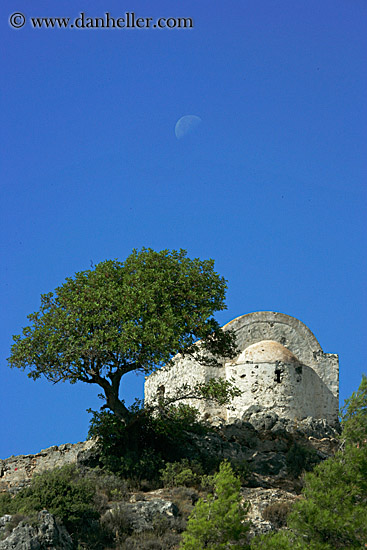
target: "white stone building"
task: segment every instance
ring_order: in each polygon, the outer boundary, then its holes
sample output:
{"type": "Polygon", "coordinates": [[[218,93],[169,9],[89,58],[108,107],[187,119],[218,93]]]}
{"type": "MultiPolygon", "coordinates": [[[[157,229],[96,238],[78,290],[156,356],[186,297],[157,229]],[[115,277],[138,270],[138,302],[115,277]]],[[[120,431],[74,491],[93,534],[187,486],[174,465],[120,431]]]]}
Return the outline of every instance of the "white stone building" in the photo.
{"type": "Polygon", "coordinates": [[[241,391],[241,396],[234,398],[229,407],[222,407],[200,400],[186,400],[189,404],[198,408],[202,416],[208,420],[218,417],[229,423],[241,418],[252,405],[260,406],[266,412],[275,412],[279,417],[294,420],[301,420],[307,417],[326,420],[329,424],[334,425],[338,422],[339,376],[338,355],[324,353],[313,333],[300,321],[285,314],[274,312],[256,312],[238,317],[223,327],[223,330],[231,329],[235,331],[240,354],[232,361],[223,359],[222,367],[206,367],[192,360],[176,356],[173,367],[160,369],[145,379],[145,399],[147,403],[154,403],[158,396],[173,397],[180,386],[185,383],[192,385],[198,382],[203,382],[215,377],[232,380],[241,391]]]}

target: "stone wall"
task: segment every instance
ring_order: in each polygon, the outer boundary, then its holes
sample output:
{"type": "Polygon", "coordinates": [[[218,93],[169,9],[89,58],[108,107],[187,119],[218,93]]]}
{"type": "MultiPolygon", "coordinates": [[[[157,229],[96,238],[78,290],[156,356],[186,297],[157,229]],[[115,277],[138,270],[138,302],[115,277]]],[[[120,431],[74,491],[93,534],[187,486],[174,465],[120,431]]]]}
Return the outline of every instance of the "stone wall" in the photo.
{"type": "Polygon", "coordinates": [[[339,378],[338,355],[325,353],[314,335],[308,327],[296,318],[277,312],[264,312],[246,314],[235,319],[224,326],[223,330],[232,330],[236,333],[238,346],[241,352],[251,345],[262,340],[272,340],[278,342],[291,351],[297,358],[299,362],[312,368],[329,388],[337,399],[339,395],[339,378]]]}
{"type": "Polygon", "coordinates": [[[157,396],[174,397],[180,386],[185,383],[193,386],[197,382],[204,382],[213,377],[232,379],[243,393],[240,397],[234,399],[229,408],[216,406],[212,403],[196,400],[186,401],[197,408],[202,416],[213,421],[218,417],[232,423],[236,419],[241,420],[246,410],[253,405],[260,405],[265,411],[273,408],[275,413],[281,417],[292,419],[300,419],[308,417],[323,419],[334,425],[338,423],[339,376],[338,355],[324,353],[319,343],[311,331],[300,321],[290,316],[274,312],[255,312],[237,318],[224,326],[222,330],[233,330],[236,334],[239,353],[235,361],[227,362],[223,357],[222,366],[217,368],[205,367],[192,360],[178,356],[175,360],[173,368],[163,368],[146,378],[145,387],[145,401],[151,404],[157,401],[157,396]],[[244,361],[243,355],[252,346],[263,342],[270,344],[277,351],[272,360],[244,361]],[[285,359],[278,357],[280,348],[282,348],[285,359]],[[281,376],[274,374],[280,370],[281,376]],[[287,364],[287,356],[291,362],[287,364]]]}
{"type": "Polygon", "coordinates": [[[334,405],[335,397],[326,385],[318,376],[313,369],[305,365],[289,363],[279,363],[275,365],[271,363],[247,364],[226,365],[226,374],[228,379],[232,378],[235,384],[242,392],[240,397],[234,398],[227,412],[227,421],[232,422],[242,417],[251,406],[260,406],[265,413],[272,411],[282,418],[288,418],[294,420],[300,420],[308,417],[324,419],[332,425],[336,425],[338,418],[337,413],[338,409],[334,405]]]}
{"type": "MultiPolygon", "coordinates": [[[[186,384],[191,387],[198,383],[203,383],[208,381],[212,378],[225,378],[225,368],[205,367],[190,359],[178,357],[173,366],[169,368],[165,367],[146,378],[145,389],[145,402],[150,404],[157,403],[157,397],[172,398],[177,396],[179,388],[186,384]]],[[[198,399],[186,399],[184,402],[197,408],[203,416],[226,418],[226,409],[217,405],[212,402],[204,402],[198,399]]]]}

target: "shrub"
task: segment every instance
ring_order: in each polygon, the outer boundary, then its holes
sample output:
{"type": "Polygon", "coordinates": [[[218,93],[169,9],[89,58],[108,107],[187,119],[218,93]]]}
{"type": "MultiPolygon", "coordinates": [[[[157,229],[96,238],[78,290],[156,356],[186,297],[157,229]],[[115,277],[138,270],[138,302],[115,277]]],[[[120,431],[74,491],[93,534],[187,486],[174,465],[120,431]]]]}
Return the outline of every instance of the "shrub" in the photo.
{"type": "Polygon", "coordinates": [[[88,437],[98,437],[100,449],[100,462],[103,468],[122,477],[131,479],[138,483],[143,480],[159,482],[159,471],[164,468],[166,462],[173,462],[178,461],[184,457],[187,449],[187,443],[191,438],[192,433],[203,433],[209,429],[199,423],[197,410],[186,405],[172,406],[163,407],[158,415],[152,415],[150,411],[140,408],[138,404],[130,408],[135,417],[134,423],[126,427],[113,413],[105,411],[91,411],[93,415],[90,425],[88,437]]]}
{"type": "Polygon", "coordinates": [[[346,400],[341,412],[342,436],[342,440],[348,445],[364,446],[367,442],[367,376],[363,374],[361,383],[357,391],[352,394],[350,398],[346,400]]]}
{"type": "Polygon", "coordinates": [[[169,463],[166,464],[165,468],[160,470],[161,475],[161,479],[165,487],[173,487],[182,486],[191,487],[198,484],[200,481],[202,470],[200,463],[196,462],[189,463],[188,459],[183,459],[179,462],[169,463]]]}
{"type": "Polygon", "coordinates": [[[66,466],[42,473],[33,477],[29,488],[25,488],[16,495],[12,501],[12,509],[17,511],[18,513],[29,514],[45,509],[60,518],[67,528],[74,532],[83,522],[98,518],[98,512],[94,504],[95,488],[90,480],[79,478],[76,467],[71,465],[66,466]]]}
{"type": "Polygon", "coordinates": [[[116,550],[177,550],[180,539],[180,535],[175,533],[167,532],[160,536],[151,531],[145,531],[145,532],[134,535],[125,539],[122,545],[117,545],[116,550]]]}
{"type": "MultiPolygon", "coordinates": [[[[172,488],[170,493],[172,499],[174,503],[178,508],[179,512],[179,516],[184,523],[185,524],[188,517],[199,498],[198,493],[193,489],[181,486],[182,487],[178,487],[172,488]]],[[[178,530],[181,531],[184,529],[180,527],[178,530]]]]}
{"type": "Polygon", "coordinates": [[[236,550],[249,548],[246,542],[246,537],[250,524],[243,522],[248,506],[241,505],[240,482],[239,478],[235,476],[229,462],[223,461],[214,479],[215,495],[209,495],[207,501],[199,499],[189,518],[186,530],[183,534],[180,550],[202,550],[206,548],[221,550],[229,548],[236,550]]]}
{"type": "Polygon", "coordinates": [[[0,517],[4,516],[6,514],[12,513],[10,512],[11,506],[11,498],[10,494],[6,492],[7,493],[1,493],[0,496],[0,517]]]}
{"type": "Polygon", "coordinates": [[[96,483],[84,475],[73,465],[68,465],[36,475],[32,478],[30,486],[21,490],[12,499],[2,498],[7,502],[5,513],[27,515],[27,522],[31,518],[36,516],[39,511],[45,509],[60,519],[74,539],[75,545],[86,543],[88,550],[98,548],[99,540],[103,540],[103,534],[99,529],[99,515],[105,501],[97,496],[96,483]]]}
{"type": "Polygon", "coordinates": [[[95,485],[97,493],[104,496],[109,501],[119,501],[124,500],[128,497],[129,493],[129,487],[127,481],[111,473],[106,473],[100,469],[89,471],[86,475],[95,485]]]}
{"type": "Polygon", "coordinates": [[[200,482],[200,486],[203,491],[210,492],[214,492],[214,481],[215,477],[214,475],[210,475],[204,474],[205,475],[201,476],[200,482]]]}
{"type": "Polygon", "coordinates": [[[294,442],[288,451],[286,455],[286,460],[288,471],[294,478],[298,478],[304,471],[311,471],[314,467],[320,460],[315,450],[307,447],[302,446],[296,442],[294,442]]]}
{"type": "Polygon", "coordinates": [[[286,525],[286,521],[292,505],[288,502],[283,501],[281,502],[276,502],[267,506],[263,513],[263,519],[272,523],[275,528],[280,528],[286,525]]]}
{"type": "Polygon", "coordinates": [[[109,511],[101,517],[101,523],[102,527],[112,534],[116,541],[120,541],[125,539],[129,535],[133,532],[133,521],[134,517],[127,507],[122,505],[109,511]]]}
{"type": "Polygon", "coordinates": [[[231,460],[230,462],[235,475],[239,477],[242,485],[243,484],[248,480],[249,475],[251,471],[249,464],[246,460],[231,460]]]}

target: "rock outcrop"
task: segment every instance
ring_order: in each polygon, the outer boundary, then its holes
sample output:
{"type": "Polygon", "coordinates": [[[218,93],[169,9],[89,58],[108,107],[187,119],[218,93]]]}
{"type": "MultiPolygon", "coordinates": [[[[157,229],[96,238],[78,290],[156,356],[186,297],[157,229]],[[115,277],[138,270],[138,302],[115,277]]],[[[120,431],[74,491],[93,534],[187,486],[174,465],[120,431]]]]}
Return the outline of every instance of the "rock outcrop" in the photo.
{"type": "Polygon", "coordinates": [[[338,431],[323,421],[309,418],[297,423],[279,418],[275,414],[261,417],[254,412],[247,422],[238,422],[231,424],[223,424],[217,427],[216,431],[203,436],[193,434],[186,448],[187,458],[194,459],[198,452],[208,458],[216,456],[219,460],[226,459],[240,466],[248,465],[247,479],[247,487],[278,488],[295,493],[300,492],[301,484],[298,477],[304,469],[310,469],[319,462],[333,455],[339,446],[338,431]]]}
{"type": "Polygon", "coordinates": [[[131,531],[138,532],[148,531],[153,529],[155,520],[159,517],[172,518],[176,517],[178,513],[178,508],[173,502],[165,500],[161,498],[155,498],[151,499],[132,502],[114,503],[101,519],[102,522],[108,522],[109,516],[120,515],[122,514],[128,523],[131,531]]]}
{"type": "MultiPolygon", "coordinates": [[[[73,542],[71,537],[63,525],[62,526],[54,516],[45,510],[39,512],[36,525],[31,525],[25,520],[21,521],[10,533],[4,540],[0,541],[0,550],[73,550],[73,542]]],[[[0,535],[6,535],[6,526],[11,522],[12,516],[8,515],[0,519],[0,535]]]]}
{"type": "MultiPolygon", "coordinates": [[[[252,533],[256,534],[279,528],[291,505],[299,496],[302,486],[301,472],[305,469],[311,469],[319,462],[333,455],[339,446],[338,431],[320,419],[307,418],[299,422],[279,417],[274,413],[264,415],[254,407],[249,410],[246,420],[229,424],[218,421],[217,426],[205,434],[190,434],[185,447],[186,457],[190,460],[201,459],[205,462],[227,459],[231,461],[244,480],[242,491],[243,499],[251,504],[248,518],[252,521],[252,533]]],[[[33,475],[67,464],[75,464],[86,468],[98,465],[98,445],[94,440],[80,443],[55,446],[34,455],[23,455],[0,461],[0,492],[8,491],[13,494],[23,487],[28,486],[33,475]]],[[[160,489],[126,501],[108,503],[108,510],[101,516],[101,522],[107,526],[122,523],[127,534],[151,532],[159,522],[172,527],[175,532],[175,526],[180,521],[175,503],[174,490],[160,489]]],[[[41,512],[39,526],[28,525],[23,520],[0,544],[0,550],[68,550],[71,539],[63,527],[59,525],[51,514],[41,512]]],[[[3,538],[8,522],[8,533],[12,520],[11,516],[4,516],[0,521],[0,534],[3,538]]],[[[194,503],[189,497],[186,506],[190,511],[194,503]]],[[[192,490],[198,499],[197,490],[192,490]]]]}
{"type": "Polygon", "coordinates": [[[63,466],[66,464],[79,464],[89,460],[96,448],[96,442],[93,440],[86,441],[73,444],[66,444],[55,446],[42,450],[36,454],[13,456],[0,461],[0,493],[6,491],[15,492],[24,487],[28,486],[33,475],[48,470],[63,466]]]}

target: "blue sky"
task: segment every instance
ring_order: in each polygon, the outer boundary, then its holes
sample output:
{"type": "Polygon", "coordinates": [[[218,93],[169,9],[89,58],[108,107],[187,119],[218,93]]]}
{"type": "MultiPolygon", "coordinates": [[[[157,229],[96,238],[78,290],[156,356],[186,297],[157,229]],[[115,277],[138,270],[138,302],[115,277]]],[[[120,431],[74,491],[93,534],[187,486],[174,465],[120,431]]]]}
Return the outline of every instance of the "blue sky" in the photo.
{"type": "MultiPolygon", "coordinates": [[[[366,174],[367,4],[362,0],[295,0],[160,1],[79,1],[3,0],[1,10],[2,57],[1,192],[1,308],[0,459],[13,454],[34,453],[47,446],[85,439],[89,422],[88,407],[99,408],[98,388],[29,380],[24,373],[6,366],[13,337],[27,324],[26,315],[38,309],[41,294],[52,290],[75,273],[108,258],[124,259],[135,248],[187,248],[190,257],[215,258],[217,270],[228,280],[227,309],[217,317],[223,324],[244,313],[260,310],[280,311],[302,320],[314,333],[325,352],[339,353],[341,403],[357,388],[366,369],[366,174]],[[7,21],[12,13],[21,12],[28,17],[77,17],[83,10],[89,17],[101,17],[107,11],[116,19],[128,11],[144,17],[193,17],[193,29],[32,29],[28,22],[23,29],[13,30],[7,21]],[[177,119],[191,113],[203,121],[189,136],[177,141],[174,130],[177,119]]],[[[127,404],[142,396],[143,378],[132,374],[120,391],[127,404]]]]}

